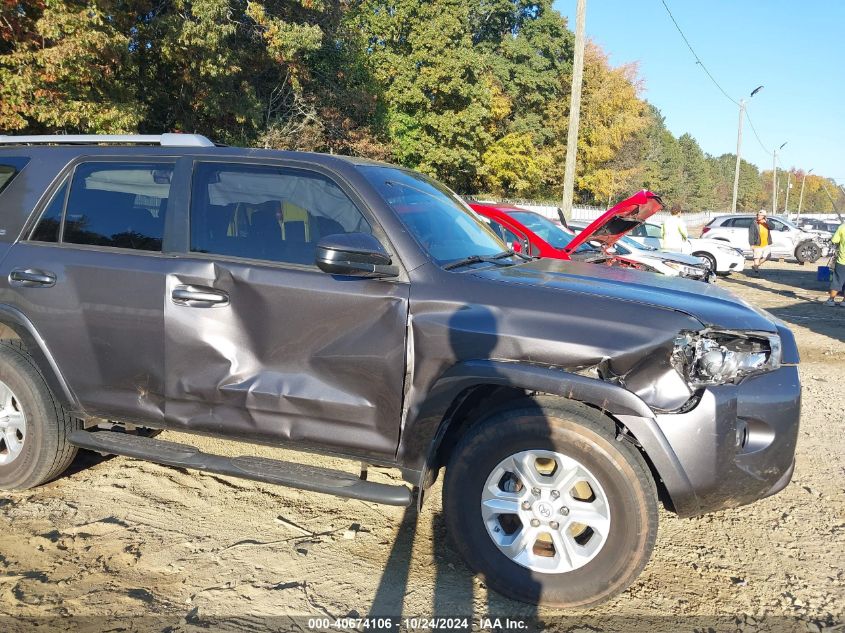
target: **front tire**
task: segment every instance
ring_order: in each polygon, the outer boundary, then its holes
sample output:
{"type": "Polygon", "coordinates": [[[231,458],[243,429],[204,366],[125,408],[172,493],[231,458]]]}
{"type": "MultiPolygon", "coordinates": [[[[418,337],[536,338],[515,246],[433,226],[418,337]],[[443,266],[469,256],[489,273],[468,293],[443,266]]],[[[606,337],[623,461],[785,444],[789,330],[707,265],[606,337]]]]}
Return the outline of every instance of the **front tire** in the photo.
{"type": "Polygon", "coordinates": [[[444,508],[449,536],[469,566],[484,577],[490,588],[520,601],[557,607],[586,607],[602,602],[626,589],[642,571],[651,555],[657,532],[657,507],[654,483],[641,455],[629,442],[616,440],[614,422],[580,402],[534,399],[518,402],[476,423],[466,432],[449,459],[444,486],[444,508]]]}
{"type": "Polygon", "coordinates": [[[794,254],[797,261],[802,264],[805,263],[815,263],[821,256],[821,248],[816,243],[811,240],[806,240],[797,246],[794,254]]]}
{"type": "Polygon", "coordinates": [[[0,439],[0,490],[21,490],[31,488],[53,479],[62,473],[74,459],[78,450],[67,442],[68,435],[80,426],[78,421],[71,417],[56,400],[25,348],[19,341],[2,340],[0,346],[0,439]]]}
{"type": "Polygon", "coordinates": [[[705,265],[709,270],[716,274],[717,264],[715,257],[708,253],[704,252],[695,252],[692,256],[698,257],[705,265]]]}

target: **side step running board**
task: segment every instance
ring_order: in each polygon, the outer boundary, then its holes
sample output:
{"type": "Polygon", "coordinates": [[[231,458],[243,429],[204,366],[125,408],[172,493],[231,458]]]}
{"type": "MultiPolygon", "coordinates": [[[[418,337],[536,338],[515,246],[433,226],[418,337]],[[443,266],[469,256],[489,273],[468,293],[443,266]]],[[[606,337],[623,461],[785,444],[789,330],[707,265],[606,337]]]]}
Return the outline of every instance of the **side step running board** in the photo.
{"type": "Polygon", "coordinates": [[[353,474],[340,471],[258,457],[244,456],[231,458],[202,452],[198,448],[188,445],[109,431],[93,432],[78,430],[71,433],[68,439],[72,445],[100,453],[120,455],[167,465],[199,470],[349,498],[364,500],[388,505],[409,506],[412,500],[411,490],[407,486],[382,484],[366,481],[353,474]]]}

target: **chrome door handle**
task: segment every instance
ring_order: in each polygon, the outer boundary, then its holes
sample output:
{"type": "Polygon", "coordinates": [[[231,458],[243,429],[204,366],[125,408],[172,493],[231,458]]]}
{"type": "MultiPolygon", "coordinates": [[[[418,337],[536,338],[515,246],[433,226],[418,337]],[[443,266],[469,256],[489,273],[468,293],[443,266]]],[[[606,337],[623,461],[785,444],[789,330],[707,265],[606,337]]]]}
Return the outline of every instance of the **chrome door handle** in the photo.
{"type": "Polygon", "coordinates": [[[22,287],[51,287],[55,285],[56,279],[56,275],[52,272],[28,268],[26,269],[14,269],[9,276],[9,280],[11,285],[22,287]]]}
{"type": "Polygon", "coordinates": [[[207,287],[186,285],[179,285],[174,288],[171,295],[172,301],[177,305],[192,307],[221,307],[229,304],[229,298],[227,293],[207,287]]]}

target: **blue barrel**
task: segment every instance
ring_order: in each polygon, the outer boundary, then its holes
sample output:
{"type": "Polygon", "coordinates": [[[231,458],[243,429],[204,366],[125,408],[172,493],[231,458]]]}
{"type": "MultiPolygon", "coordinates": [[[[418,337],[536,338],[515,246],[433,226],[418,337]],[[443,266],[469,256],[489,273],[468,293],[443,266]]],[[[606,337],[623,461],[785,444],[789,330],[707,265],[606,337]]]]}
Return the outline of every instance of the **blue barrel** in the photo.
{"type": "Polygon", "coordinates": [[[818,266],[817,271],[817,280],[821,282],[829,282],[831,279],[831,269],[826,265],[818,266]]]}

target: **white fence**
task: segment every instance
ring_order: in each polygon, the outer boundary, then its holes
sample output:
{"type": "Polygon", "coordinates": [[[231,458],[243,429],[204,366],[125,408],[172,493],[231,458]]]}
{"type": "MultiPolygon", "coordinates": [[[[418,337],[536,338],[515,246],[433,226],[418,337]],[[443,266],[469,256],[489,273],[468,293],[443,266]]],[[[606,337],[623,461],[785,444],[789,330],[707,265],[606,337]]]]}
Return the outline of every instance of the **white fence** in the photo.
{"type": "MultiPolygon", "coordinates": [[[[572,220],[579,221],[593,221],[606,211],[606,209],[595,207],[573,207],[572,214],[572,220]]],[[[723,213],[716,212],[705,211],[693,213],[684,213],[683,217],[688,226],[700,226],[705,224],[714,217],[723,213]]],[[[553,220],[558,220],[557,207],[549,205],[541,205],[520,203],[514,205],[540,214],[553,220]]],[[[660,212],[651,217],[651,222],[660,223],[664,218],[669,216],[669,212],[660,212]]]]}
{"type": "MultiPolygon", "coordinates": [[[[497,199],[484,196],[473,199],[479,202],[510,204],[517,207],[536,212],[554,221],[558,220],[557,205],[547,203],[545,204],[522,199],[497,199]]],[[[690,213],[683,213],[683,217],[687,225],[691,227],[699,227],[708,223],[712,218],[723,215],[728,215],[728,211],[701,211],[690,213]]],[[[589,222],[597,218],[607,210],[603,207],[581,205],[573,207],[572,214],[572,220],[589,222]]],[[[837,214],[802,213],[801,218],[818,218],[839,221],[837,214]]],[[[661,223],[670,214],[666,211],[662,211],[652,216],[651,221],[655,223],[661,223]]],[[[794,219],[795,215],[792,211],[789,215],[790,219],[794,219]]]]}

